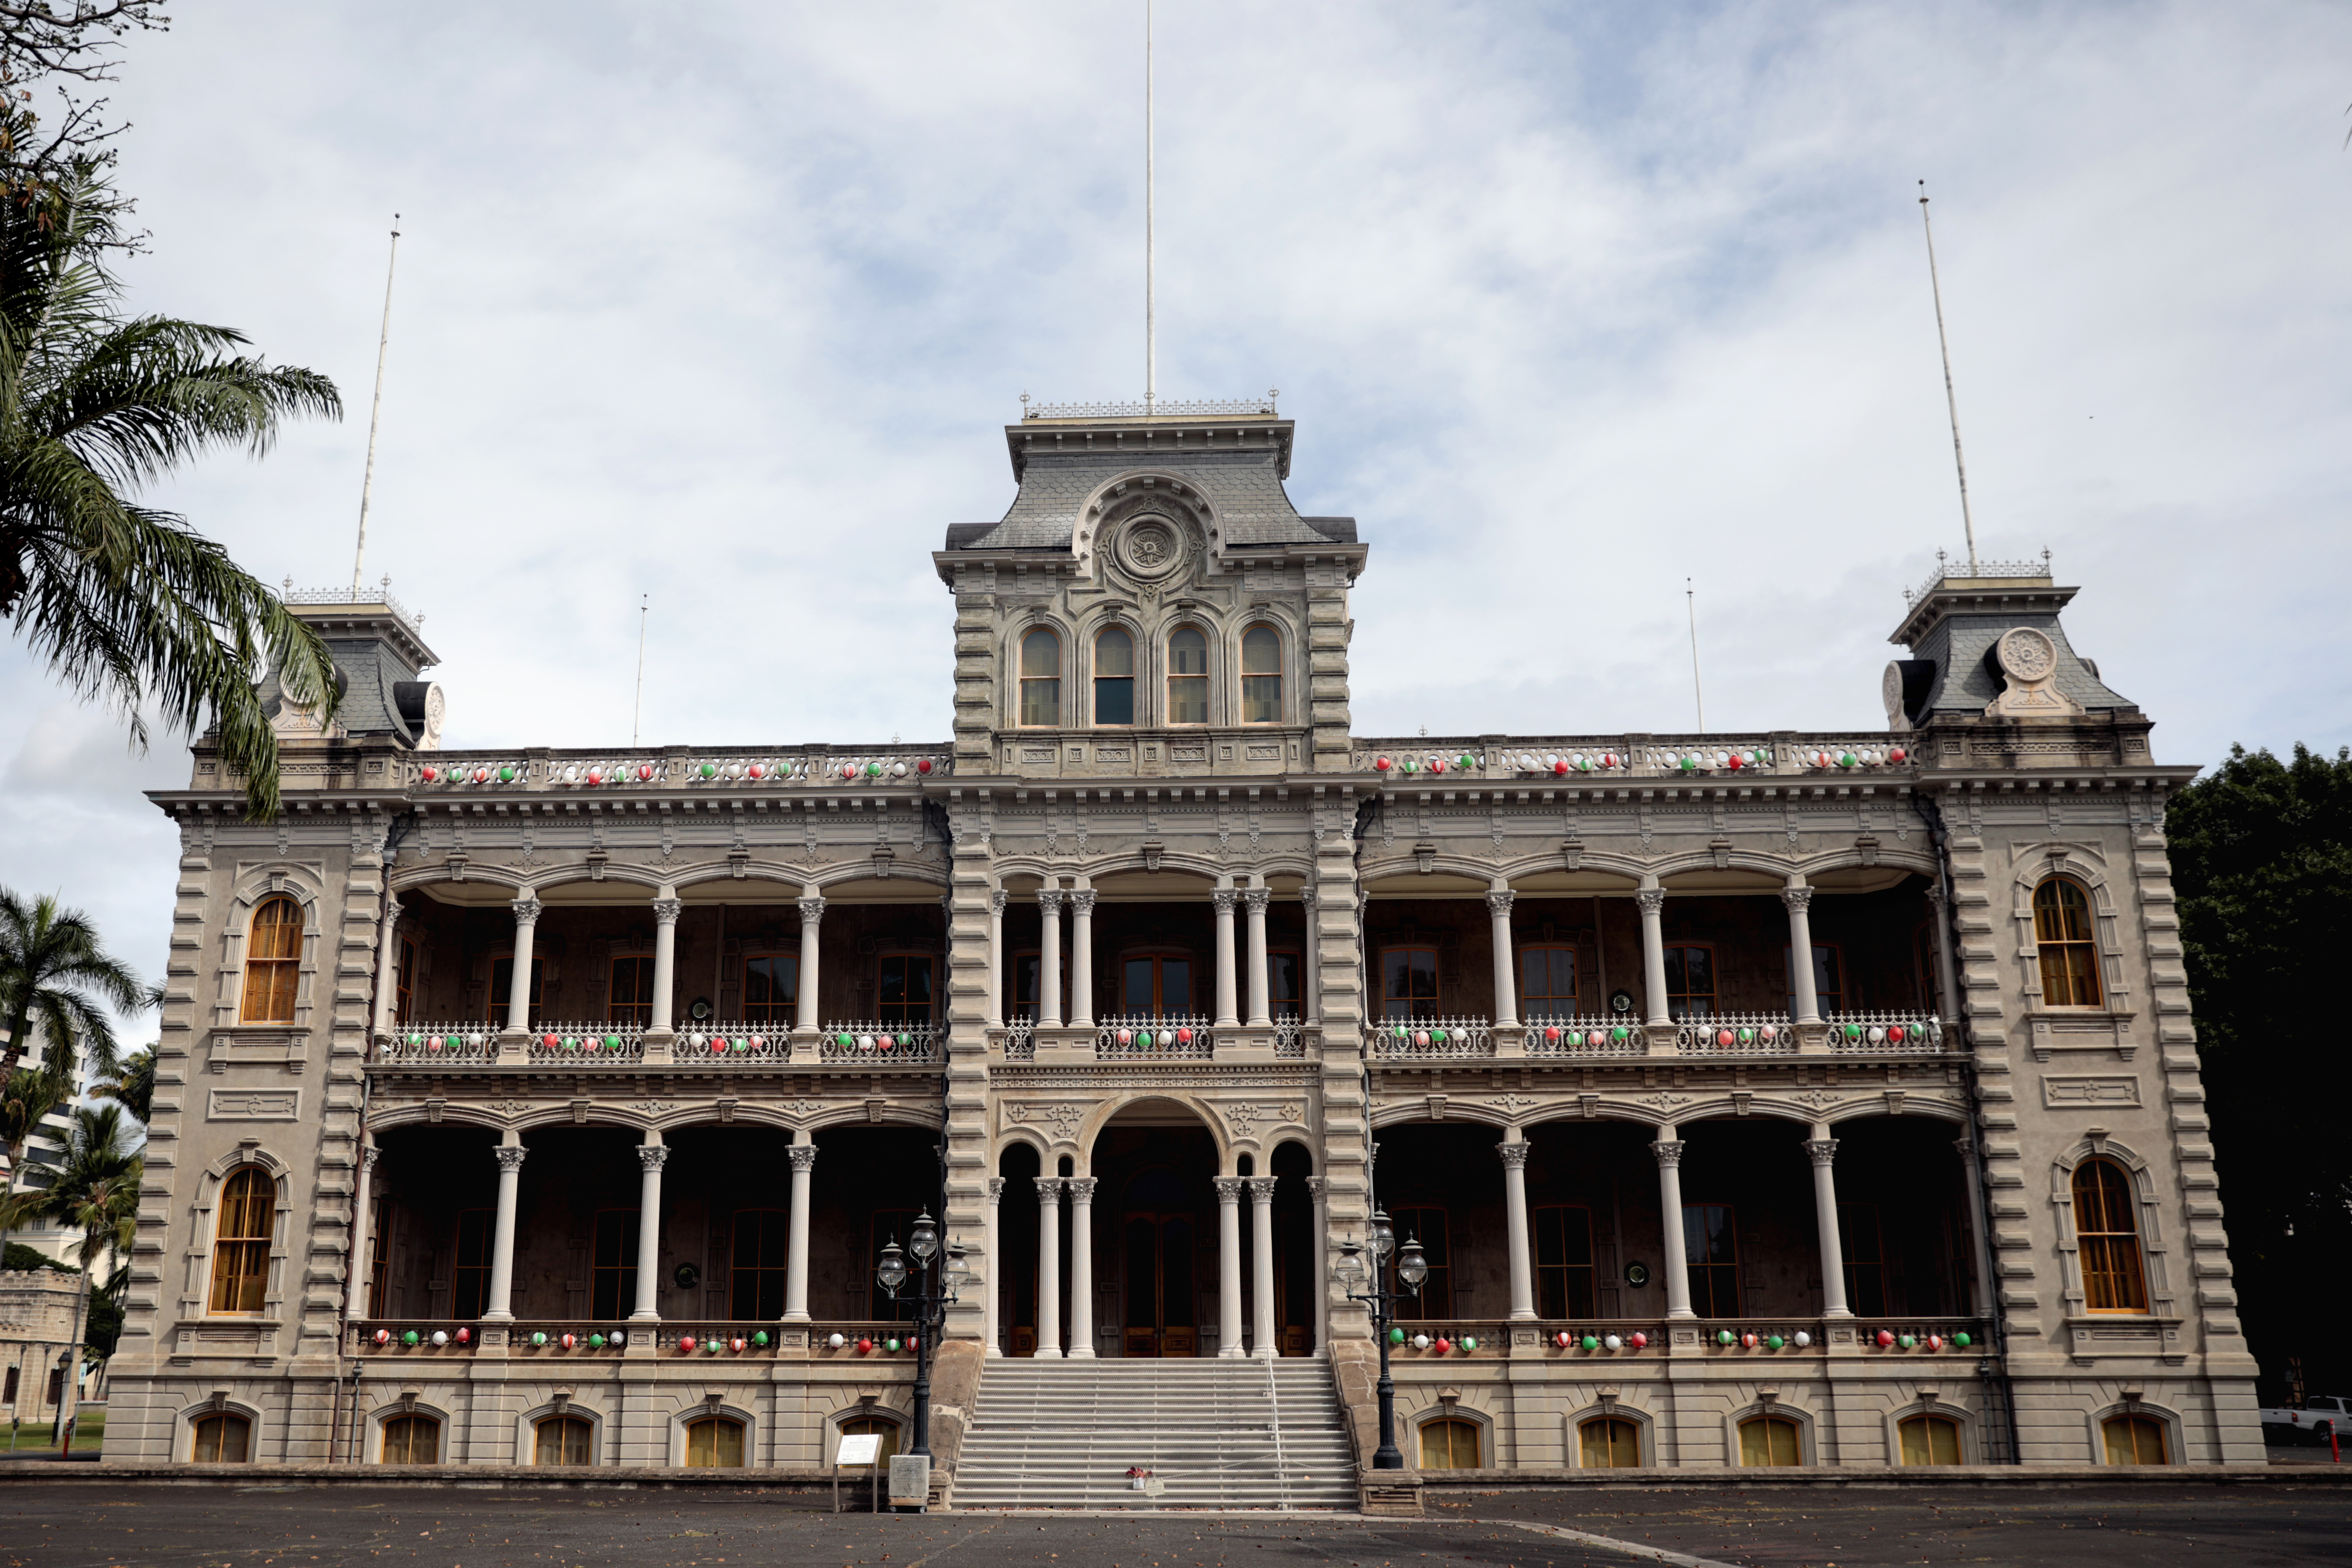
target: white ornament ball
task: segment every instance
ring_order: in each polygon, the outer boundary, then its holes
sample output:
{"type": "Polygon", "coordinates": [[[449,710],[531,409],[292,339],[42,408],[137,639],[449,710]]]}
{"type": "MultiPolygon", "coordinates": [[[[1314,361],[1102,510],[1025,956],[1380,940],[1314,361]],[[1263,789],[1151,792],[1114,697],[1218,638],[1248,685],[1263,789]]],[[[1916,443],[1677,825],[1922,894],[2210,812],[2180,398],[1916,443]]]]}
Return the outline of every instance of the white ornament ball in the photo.
{"type": "Polygon", "coordinates": [[[431,1342],[436,1347],[446,1346],[449,1342],[449,1337],[446,1331],[436,1331],[431,1336],[431,1342]]]}
{"type": "Polygon", "coordinates": [[[1605,1336],[1603,1342],[1607,1349],[1613,1352],[1619,1350],[1622,1347],[1622,1341],[1619,1335],[1612,1333],[1605,1336]]]}
{"type": "Polygon", "coordinates": [[[1796,1347],[1801,1349],[1808,1347],[1811,1342],[1811,1337],[1808,1331],[1799,1331],[1792,1336],[1792,1342],[1796,1347]]]}
{"type": "Polygon", "coordinates": [[[1411,1342],[1415,1350],[1426,1350],[1432,1342],[1426,1334],[1416,1334],[1411,1342]]]}
{"type": "Polygon", "coordinates": [[[616,1330],[607,1336],[608,1344],[617,1348],[626,1344],[626,1336],[625,1331],[616,1330]]]}
{"type": "Polygon", "coordinates": [[[843,1349],[846,1342],[843,1333],[835,1332],[829,1336],[827,1342],[829,1348],[838,1350],[843,1349]]]}

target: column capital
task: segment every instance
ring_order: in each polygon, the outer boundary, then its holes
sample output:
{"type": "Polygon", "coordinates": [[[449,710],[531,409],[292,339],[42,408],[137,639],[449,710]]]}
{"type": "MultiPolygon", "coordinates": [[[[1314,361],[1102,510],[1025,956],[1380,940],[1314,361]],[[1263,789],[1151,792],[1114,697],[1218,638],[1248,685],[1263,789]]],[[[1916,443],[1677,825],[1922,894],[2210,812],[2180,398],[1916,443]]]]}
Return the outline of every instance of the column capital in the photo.
{"type": "Polygon", "coordinates": [[[992,1177],[988,1179],[985,1189],[987,1205],[992,1207],[998,1206],[1006,1184],[1006,1179],[1002,1177],[992,1177]]]}
{"type": "Polygon", "coordinates": [[[1219,1177],[1213,1180],[1220,1205],[1237,1205],[1241,1198],[1244,1179],[1235,1177],[1219,1177]]]}
{"type": "Polygon", "coordinates": [[[1489,891],[1486,896],[1486,902],[1491,915],[1499,918],[1507,917],[1511,912],[1515,900],[1515,892],[1506,889],[1489,891]]]}
{"type": "Polygon", "coordinates": [[[804,926],[820,924],[825,910],[826,901],[822,896],[803,897],[797,901],[800,917],[804,926]]]}
{"type": "Polygon", "coordinates": [[[1057,914],[1066,896],[1061,889],[1051,887],[1040,887],[1036,896],[1040,910],[1050,915],[1057,914]]]}
{"type": "Polygon", "coordinates": [[[1242,1178],[1254,1205],[1265,1206],[1271,1205],[1277,1178],[1274,1176],[1242,1178]]]}
{"type": "Polygon", "coordinates": [[[1326,1197],[1328,1187],[1328,1178],[1321,1176],[1307,1176],[1304,1180],[1311,1198],[1319,1201],[1326,1197]]]}
{"type": "Polygon", "coordinates": [[[404,905],[396,896],[385,900],[383,925],[387,934],[397,925],[404,913],[404,905]]]}
{"type": "Polygon", "coordinates": [[[988,910],[992,915],[1002,916],[1009,904],[1010,895],[1006,890],[1000,889],[991,891],[988,900],[988,910]]]}
{"type": "Polygon", "coordinates": [[[1662,1167],[1678,1167],[1685,1144],[1683,1140],[1670,1141],[1654,1141],[1650,1146],[1656,1163],[1662,1167]]]}
{"type": "Polygon", "coordinates": [[[1067,896],[1073,914],[1091,917],[1097,896],[1096,890],[1089,889],[1080,889],[1070,891],[1067,896]]]}
{"type": "Polygon", "coordinates": [[[520,1171],[529,1151],[520,1145],[509,1146],[500,1146],[493,1150],[494,1158],[501,1173],[520,1171]]]}
{"type": "Polygon", "coordinates": [[[1977,1146],[1973,1136],[1964,1135],[1954,1141],[1953,1146],[1964,1160],[1969,1159],[1974,1155],[1977,1146]]]}
{"type": "Polygon", "coordinates": [[[1532,1145],[1523,1142],[1499,1143],[1496,1147],[1496,1152],[1502,1163],[1507,1168],[1525,1168],[1532,1145]]]}
{"type": "Polygon", "coordinates": [[[680,917],[683,908],[683,900],[675,897],[656,898],[651,901],[650,907],[657,923],[664,926],[674,926],[680,917]]]}
{"type": "Polygon", "coordinates": [[[655,1144],[640,1144],[636,1150],[643,1170],[647,1173],[656,1173],[661,1170],[670,1152],[666,1145],[655,1144]]]}
{"type": "Polygon", "coordinates": [[[362,1148],[362,1165],[363,1170],[372,1172],[375,1167],[381,1156],[382,1149],[371,1144],[362,1148]]]}
{"type": "Polygon", "coordinates": [[[519,927],[534,925],[541,911],[542,905],[535,896],[527,895],[513,900],[510,906],[514,921],[519,927]]]}
{"type": "Polygon", "coordinates": [[[1227,888],[1214,889],[1211,894],[1211,900],[1216,912],[1230,916],[1235,909],[1238,895],[1236,889],[1227,888]]]}
{"type": "Polygon", "coordinates": [[[1073,1205],[1091,1205],[1098,1182],[1098,1178],[1063,1178],[1073,1205]]]}
{"type": "Polygon", "coordinates": [[[1931,881],[1925,892],[1925,896],[1932,907],[1941,908],[1948,903],[1948,895],[1940,881],[1931,881]]]}
{"type": "Polygon", "coordinates": [[[1041,1205],[1049,1205],[1058,1207],[1064,1182],[1064,1178],[1041,1176],[1033,1179],[1041,1205]]]}
{"type": "Polygon", "coordinates": [[[1637,889],[1634,894],[1634,900],[1641,913],[1644,915],[1655,915],[1661,913],[1666,894],[1664,889],[1655,887],[1637,889]]]}
{"type": "Polygon", "coordinates": [[[1250,888],[1239,890],[1239,897],[1246,911],[1253,916],[1262,916],[1267,908],[1271,894],[1270,889],[1264,888],[1250,888]]]}
{"type": "Polygon", "coordinates": [[[787,1150],[787,1156],[792,1169],[795,1173],[811,1172],[818,1152],[814,1144],[793,1145],[787,1150]]]}
{"type": "Polygon", "coordinates": [[[1820,1168],[1827,1168],[1832,1166],[1839,1142],[1833,1138],[1806,1141],[1804,1147],[1813,1165],[1820,1168]]]}
{"type": "Polygon", "coordinates": [[[1790,911],[1803,912],[1808,910],[1814,889],[1807,886],[1788,886],[1781,889],[1780,897],[1790,911]]]}

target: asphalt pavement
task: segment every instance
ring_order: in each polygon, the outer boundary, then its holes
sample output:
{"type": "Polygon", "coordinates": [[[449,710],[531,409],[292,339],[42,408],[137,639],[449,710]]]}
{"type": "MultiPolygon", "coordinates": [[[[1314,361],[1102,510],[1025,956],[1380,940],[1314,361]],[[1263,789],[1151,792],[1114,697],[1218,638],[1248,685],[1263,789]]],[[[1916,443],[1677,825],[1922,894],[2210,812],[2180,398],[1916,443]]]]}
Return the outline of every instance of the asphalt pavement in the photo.
{"type": "Polygon", "coordinates": [[[832,1516],[811,1496],[749,1493],[412,1490],[279,1483],[97,1487],[14,1479],[0,1486],[0,1568],[301,1568],[307,1564],[424,1564],[433,1568],[580,1568],[788,1564],[797,1568],[994,1568],[1007,1564],[1092,1568],[1426,1568],[1458,1563],[1517,1568],[1653,1568],[1656,1563],[1869,1568],[1883,1564],[2088,1565],[2153,1568],[2227,1563],[2231,1568],[2352,1563],[2352,1487],[2289,1485],[1839,1491],[1714,1488],[1612,1491],[1524,1489],[1433,1500],[1426,1522],[1272,1514],[832,1516]]]}

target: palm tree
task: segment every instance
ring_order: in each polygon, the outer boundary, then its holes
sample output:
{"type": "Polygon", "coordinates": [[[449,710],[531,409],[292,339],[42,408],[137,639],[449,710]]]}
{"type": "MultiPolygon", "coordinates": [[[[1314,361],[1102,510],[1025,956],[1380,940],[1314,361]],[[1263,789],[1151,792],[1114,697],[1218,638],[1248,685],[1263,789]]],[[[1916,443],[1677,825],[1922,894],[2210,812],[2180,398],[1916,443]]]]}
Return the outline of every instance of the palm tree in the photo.
{"type": "Polygon", "coordinates": [[[242,352],[248,340],[230,328],[124,312],[120,281],[103,263],[122,207],[90,159],[47,171],[16,161],[22,109],[0,112],[0,613],[58,679],[86,699],[111,700],[143,747],[151,703],[169,727],[215,731],[224,765],[244,775],[248,816],[267,818],[278,810],[278,744],[257,681],[268,664],[287,700],[310,708],[324,726],[337,704],[334,673],[324,642],[270,591],[177,515],[137,505],[129,498],[215,447],[266,454],[286,416],[341,413],[333,383],[314,371],[272,365],[242,352]]]}
{"type": "Polygon", "coordinates": [[[92,1085],[93,1094],[121,1104],[143,1124],[150,1121],[155,1080],[156,1045],[150,1045],[126,1058],[115,1076],[92,1085]]]}
{"type": "Polygon", "coordinates": [[[80,1344],[89,1303],[92,1275],[99,1258],[111,1250],[118,1260],[127,1258],[135,1237],[143,1159],[126,1146],[121,1106],[77,1107],[67,1132],[64,1158],[46,1187],[12,1194],[0,1205],[0,1229],[14,1228],[35,1217],[58,1220],[83,1234],[77,1255],[82,1269],[64,1395],[58,1414],[60,1430],[71,1420],[79,1382],[80,1344]]]}
{"type": "MultiPolygon", "coordinates": [[[[13,1084],[32,1027],[38,1026],[47,1043],[43,1070],[70,1089],[78,1062],[100,1074],[114,1075],[121,1067],[112,1025],[104,1004],[124,1012],[142,1011],[161,1002],[160,989],[140,980],[125,963],[107,953],[91,924],[81,912],[64,909],[53,894],[28,900],[0,886],[0,1016],[9,1034],[4,1049],[0,1049],[0,1084],[13,1084]]],[[[12,1131],[3,1154],[10,1170],[36,1113],[22,1132],[12,1131]]]]}

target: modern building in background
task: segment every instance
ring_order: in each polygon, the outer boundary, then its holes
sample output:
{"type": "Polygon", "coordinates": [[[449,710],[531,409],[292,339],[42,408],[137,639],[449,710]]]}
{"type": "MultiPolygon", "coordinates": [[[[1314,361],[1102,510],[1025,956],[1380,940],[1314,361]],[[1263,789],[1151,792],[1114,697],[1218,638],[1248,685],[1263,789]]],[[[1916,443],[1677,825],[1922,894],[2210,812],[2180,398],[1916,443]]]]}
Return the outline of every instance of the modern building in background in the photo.
{"type": "MultiPolygon", "coordinates": [[[[1023,1478],[1130,1458],[1048,1453],[1024,1409],[1070,1413],[1211,1381],[1281,1414],[1222,1416],[1230,1468],[1390,1507],[1436,1471],[2260,1463],[2263,1454],[2206,1127],[2163,834],[2166,801],[2195,771],[2153,761],[2149,719],[2072,647],[2048,563],[1944,565],[1895,616],[1883,731],[1377,737],[1350,724],[1350,588],[1371,554],[1353,519],[1300,516],[1285,493],[1296,428],[1266,404],[1031,409],[1003,434],[1018,493],[998,521],[951,525],[933,559],[952,622],[954,711],[937,742],[447,750],[418,622],[393,602],[305,604],[350,682],[332,731],[282,704],[287,814],[255,826],[212,747],[197,746],[189,787],[153,795],[184,834],[147,1191],[112,1397],[107,1460],[823,1468],[848,1433],[907,1439],[916,1351],[875,1263],[929,1212],[971,1271],[935,1350],[934,1492],[961,1506],[1022,1500],[1023,1478]],[[1428,1260],[1392,1342],[1402,1477],[1374,1475],[1371,1332],[1338,1272],[1380,1214],[1428,1260]],[[1342,1456],[1307,1476],[1306,1423],[1342,1456]]],[[[458,722],[503,699],[456,675],[458,722]]]]}

